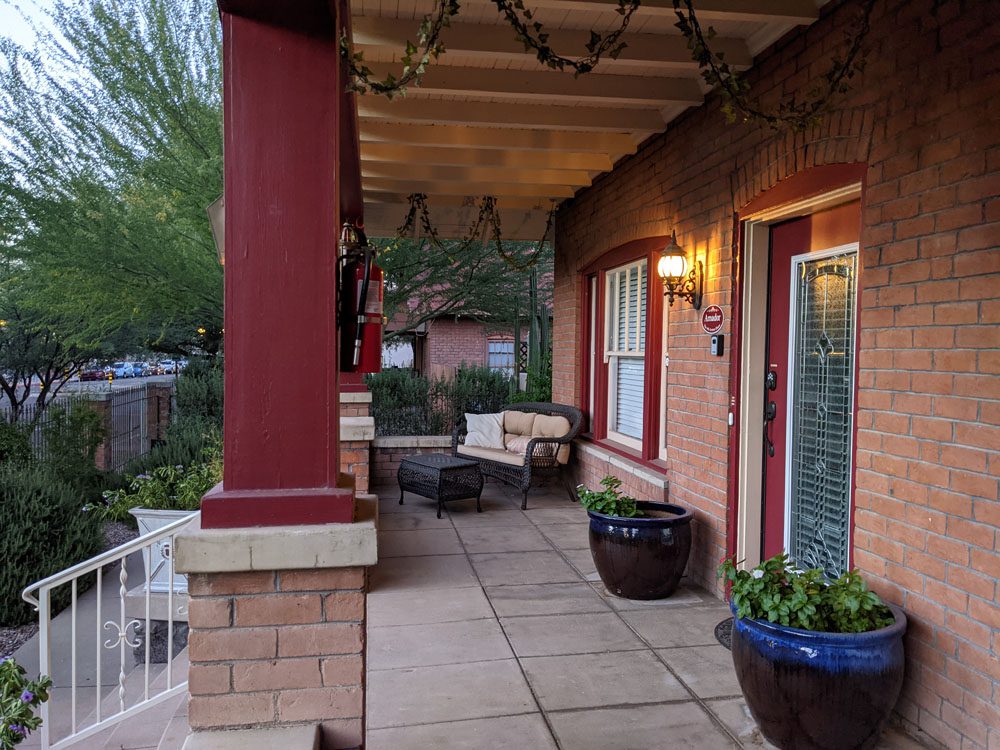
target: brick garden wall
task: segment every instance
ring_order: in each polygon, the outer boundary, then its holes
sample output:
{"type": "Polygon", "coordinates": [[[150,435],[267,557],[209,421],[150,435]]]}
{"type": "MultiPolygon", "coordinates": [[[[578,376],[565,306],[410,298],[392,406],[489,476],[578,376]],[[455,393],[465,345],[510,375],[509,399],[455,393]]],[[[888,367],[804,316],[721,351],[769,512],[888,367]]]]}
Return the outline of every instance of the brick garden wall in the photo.
{"type": "MultiPolygon", "coordinates": [[[[750,125],[726,125],[716,98],[682,116],[561,209],[557,225],[554,343],[554,399],[576,404],[580,385],[580,269],[608,250],[630,240],[677,231],[679,243],[706,262],[706,304],[720,305],[731,323],[734,212],[784,178],[816,165],[859,162],[868,165],[863,203],[855,562],[882,595],[904,607],[910,616],[907,683],[898,709],[903,719],[949,749],[1000,749],[1000,608],[998,604],[1000,391],[1000,16],[989,2],[878,1],[872,19],[867,67],[823,124],[803,134],[777,135],[750,125]]],[[[667,403],[670,498],[694,509],[697,521],[689,575],[714,588],[714,567],[726,550],[729,357],[710,358],[698,314],[687,305],[673,306],[669,330],[670,372],[667,403]]],[[[860,4],[832,2],[812,27],[791,33],[760,56],[747,78],[765,101],[800,90],[826,69],[860,4]]]]}

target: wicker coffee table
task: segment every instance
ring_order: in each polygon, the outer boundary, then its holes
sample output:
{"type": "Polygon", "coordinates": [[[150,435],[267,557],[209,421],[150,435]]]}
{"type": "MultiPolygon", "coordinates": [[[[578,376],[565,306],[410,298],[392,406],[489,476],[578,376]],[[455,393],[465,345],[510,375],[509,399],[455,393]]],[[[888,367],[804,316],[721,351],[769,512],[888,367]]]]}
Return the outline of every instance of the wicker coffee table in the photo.
{"type": "Polygon", "coordinates": [[[478,462],[441,454],[424,454],[405,457],[401,460],[397,476],[400,492],[399,504],[403,504],[403,493],[407,491],[438,502],[437,518],[441,518],[441,513],[444,503],[449,501],[476,498],[477,512],[482,512],[480,500],[484,480],[479,468],[478,462]]]}

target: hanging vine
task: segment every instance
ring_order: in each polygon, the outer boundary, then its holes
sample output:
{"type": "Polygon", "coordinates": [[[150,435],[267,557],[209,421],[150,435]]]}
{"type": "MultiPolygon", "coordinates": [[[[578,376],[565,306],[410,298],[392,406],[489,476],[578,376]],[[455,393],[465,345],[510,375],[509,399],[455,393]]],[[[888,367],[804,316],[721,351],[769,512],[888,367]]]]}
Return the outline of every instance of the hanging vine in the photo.
{"type": "MultiPolygon", "coordinates": [[[[459,0],[437,0],[437,6],[433,12],[423,17],[417,36],[417,44],[407,40],[404,51],[400,58],[403,68],[398,76],[391,73],[382,79],[377,79],[372,69],[365,64],[363,52],[353,50],[345,31],[339,40],[341,55],[348,67],[350,75],[349,90],[362,94],[370,92],[391,98],[398,94],[404,94],[408,85],[419,85],[428,65],[446,51],[441,34],[459,12],[459,0]]],[[[591,31],[589,40],[585,45],[588,55],[578,58],[570,58],[557,53],[547,45],[549,34],[543,30],[543,25],[535,19],[534,12],[524,7],[524,0],[493,0],[499,12],[513,28],[517,39],[529,50],[534,50],[538,60],[551,68],[561,70],[572,69],[577,76],[591,71],[605,54],[616,59],[627,45],[619,39],[627,28],[634,12],[639,8],[641,0],[618,0],[616,11],[622,18],[619,27],[604,35],[591,31]]]]}
{"type": "Polygon", "coordinates": [[[438,0],[435,11],[423,17],[415,44],[407,40],[404,52],[399,58],[404,67],[398,77],[391,73],[381,80],[376,79],[372,70],[364,62],[363,52],[353,52],[345,30],[340,39],[340,54],[348,66],[350,75],[348,89],[363,94],[368,92],[383,95],[390,99],[397,93],[405,93],[405,88],[411,84],[418,86],[428,64],[446,51],[440,36],[443,29],[449,26],[452,18],[458,14],[460,6],[458,0],[438,0]]]}
{"type": "Polygon", "coordinates": [[[556,53],[547,43],[550,34],[543,31],[543,25],[534,19],[534,11],[525,8],[523,0],[493,0],[499,11],[515,31],[516,37],[524,46],[526,50],[533,50],[539,62],[551,68],[561,70],[572,69],[576,76],[591,72],[605,53],[616,60],[628,44],[618,40],[626,30],[633,14],[640,6],[642,0],[618,0],[616,11],[622,18],[619,27],[608,34],[603,36],[595,31],[590,30],[590,38],[585,46],[589,54],[585,57],[571,58],[556,53]]]}
{"type": "Polygon", "coordinates": [[[545,243],[552,229],[557,208],[555,202],[553,202],[548,214],[544,231],[541,238],[537,242],[534,249],[525,260],[520,260],[515,253],[506,251],[503,246],[500,215],[496,205],[496,199],[491,196],[486,196],[483,200],[483,207],[489,202],[492,239],[496,244],[498,254],[513,271],[523,271],[536,266],[544,249],[545,243]]]}
{"type": "Polygon", "coordinates": [[[504,248],[500,214],[495,196],[483,196],[480,202],[478,216],[464,237],[457,246],[443,243],[430,217],[426,194],[415,193],[408,196],[409,208],[403,222],[397,230],[397,237],[405,238],[414,234],[425,236],[432,245],[446,254],[451,262],[456,262],[475,242],[480,241],[485,245],[492,239],[496,244],[498,254],[512,270],[523,271],[533,267],[537,264],[544,249],[544,245],[553,227],[556,208],[554,201],[548,214],[545,229],[534,250],[524,259],[504,248]]]}
{"type": "Polygon", "coordinates": [[[749,83],[724,60],[724,53],[711,51],[708,43],[716,35],[713,27],[704,32],[694,11],[693,0],[672,0],[678,20],[676,26],[686,38],[694,60],[699,64],[702,76],[710,87],[719,89],[725,100],[722,107],[728,121],[760,121],[777,131],[788,128],[794,131],[801,131],[816,125],[831,108],[835,96],[848,92],[850,81],[856,73],[863,71],[866,61],[861,53],[863,42],[869,32],[871,15],[875,0],[866,0],[853,30],[847,37],[847,54],[842,58],[834,56],[829,69],[803,99],[797,99],[794,95],[771,109],[765,108],[758,97],[751,95],[749,83]]]}

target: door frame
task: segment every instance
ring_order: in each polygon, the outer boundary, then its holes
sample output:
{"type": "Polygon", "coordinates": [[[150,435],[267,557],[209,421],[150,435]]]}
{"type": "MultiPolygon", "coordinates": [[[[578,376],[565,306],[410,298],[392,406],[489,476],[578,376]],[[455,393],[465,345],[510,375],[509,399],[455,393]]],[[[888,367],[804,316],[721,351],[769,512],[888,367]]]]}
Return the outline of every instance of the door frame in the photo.
{"type": "MultiPolygon", "coordinates": [[[[739,239],[735,276],[733,336],[730,382],[730,416],[729,507],[727,515],[727,555],[734,555],[742,568],[754,568],[761,560],[762,520],[762,493],[764,382],[766,355],[770,240],[770,226],[776,223],[803,216],[855,200],[863,199],[863,184],[867,164],[841,164],[814,168],[788,179],[749,204],[736,217],[735,232],[739,239]]],[[[855,317],[856,330],[860,330],[857,313],[860,309],[861,289],[860,282],[857,288],[858,310],[855,317]]],[[[855,364],[855,407],[857,412],[857,368],[855,364]]],[[[859,236],[859,283],[861,265],[859,236]]]]}

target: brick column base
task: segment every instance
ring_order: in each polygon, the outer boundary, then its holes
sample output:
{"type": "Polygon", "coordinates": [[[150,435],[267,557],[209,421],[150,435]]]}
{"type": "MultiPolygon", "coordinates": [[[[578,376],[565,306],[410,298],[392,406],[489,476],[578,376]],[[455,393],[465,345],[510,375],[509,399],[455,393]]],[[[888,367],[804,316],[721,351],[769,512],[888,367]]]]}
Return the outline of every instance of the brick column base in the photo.
{"type": "Polygon", "coordinates": [[[176,544],[177,569],[188,574],[189,598],[189,723],[194,733],[248,728],[263,730],[289,726],[320,725],[323,748],[354,748],[362,745],[364,734],[364,655],[366,568],[375,562],[374,498],[358,496],[359,507],[367,508],[371,517],[352,524],[332,524],[324,526],[194,530],[178,536],[176,544]]]}

